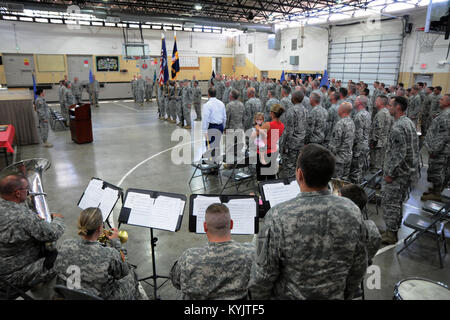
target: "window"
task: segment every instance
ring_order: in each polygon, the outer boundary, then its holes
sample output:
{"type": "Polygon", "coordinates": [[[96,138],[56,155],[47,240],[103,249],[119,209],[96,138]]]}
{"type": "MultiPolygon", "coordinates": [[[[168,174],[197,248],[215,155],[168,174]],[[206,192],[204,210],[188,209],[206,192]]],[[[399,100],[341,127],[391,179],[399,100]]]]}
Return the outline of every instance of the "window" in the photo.
{"type": "Polygon", "coordinates": [[[297,39],[292,39],[291,44],[291,50],[293,51],[297,50],[297,39]]]}
{"type": "Polygon", "coordinates": [[[248,47],[248,53],[251,54],[252,52],[252,44],[249,44],[248,47]]]}

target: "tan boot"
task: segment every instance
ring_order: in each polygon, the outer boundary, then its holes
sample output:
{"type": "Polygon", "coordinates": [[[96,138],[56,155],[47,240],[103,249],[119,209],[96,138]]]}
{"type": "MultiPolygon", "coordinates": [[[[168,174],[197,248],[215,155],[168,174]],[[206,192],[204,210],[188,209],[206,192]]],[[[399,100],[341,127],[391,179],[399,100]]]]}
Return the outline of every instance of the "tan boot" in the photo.
{"type": "Polygon", "coordinates": [[[389,231],[391,230],[387,230],[382,234],[382,238],[381,243],[387,245],[392,245],[397,243],[398,241],[397,232],[389,231]]]}
{"type": "Polygon", "coordinates": [[[191,126],[189,125],[187,125],[182,128],[186,129],[191,129],[191,126]]]}
{"type": "Polygon", "coordinates": [[[44,144],[44,147],[50,148],[54,146],[53,145],[47,142],[44,144]]]}

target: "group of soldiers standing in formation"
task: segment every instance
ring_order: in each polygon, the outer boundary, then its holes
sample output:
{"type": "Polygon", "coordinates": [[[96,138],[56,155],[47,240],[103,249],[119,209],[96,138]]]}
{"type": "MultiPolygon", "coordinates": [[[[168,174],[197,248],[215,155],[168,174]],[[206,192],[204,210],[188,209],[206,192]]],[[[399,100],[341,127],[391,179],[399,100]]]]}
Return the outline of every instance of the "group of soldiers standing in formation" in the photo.
{"type": "Polygon", "coordinates": [[[305,83],[300,79],[286,81],[264,78],[259,82],[255,79],[242,76],[240,80],[219,75],[210,83],[216,88],[217,98],[225,104],[227,121],[225,131],[229,129],[246,131],[255,125],[254,120],[255,114],[260,112],[265,115],[265,121],[270,121],[270,110],[273,105],[279,104],[286,110],[279,120],[286,126],[279,142],[279,150],[281,157],[279,177],[286,178],[295,178],[296,162],[299,153],[304,146],[310,143],[316,143],[329,149],[336,159],[336,165],[334,178],[358,184],[362,183],[364,175],[369,172],[373,175],[381,169],[384,174],[382,189],[382,200],[387,231],[383,232],[383,243],[392,244],[397,242],[397,232],[400,227],[402,218],[402,208],[401,203],[407,199],[409,188],[418,181],[420,150],[424,143],[429,153],[428,181],[432,183],[431,189],[422,196],[422,200],[440,200],[440,193],[449,183],[450,140],[449,95],[441,96],[442,87],[429,87],[420,82],[407,89],[401,84],[387,88],[384,83],[374,81],[372,95],[366,83],[349,81],[345,88],[339,80],[331,79],[328,86],[320,86],[320,80],[309,78],[305,83]]]}
{"type": "MultiPolygon", "coordinates": [[[[69,81],[66,74],[63,80],[59,81],[58,95],[61,113],[62,116],[65,120],[65,127],[69,126],[69,108],[74,105],[81,105],[82,101],[82,96],[83,86],[77,77],[74,78],[74,82],[69,81]]],[[[43,89],[37,89],[36,92],[35,108],[38,116],[38,126],[40,137],[45,147],[53,147],[53,144],[47,142],[49,129],[50,109],[47,104],[45,98],[45,93],[43,89]]],[[[99,107],[98,100],[100,85],[96,79],[94,74],[93,81],[86,86],[86,89],[89,95],[89,99],[91,106],[99,107]]]]}
{"type": "Polygon", "coordinates": [[[151,81],[149,77],[146,77],[144,81],[141,75],[136,76],[138,77],[134,76],[132,81],[131,82],[131,90],[134,101],[142,107],[144,103],[144,101],[151,102],[153,97],[153,91],[154,85],[152,81],[151,81]]]}

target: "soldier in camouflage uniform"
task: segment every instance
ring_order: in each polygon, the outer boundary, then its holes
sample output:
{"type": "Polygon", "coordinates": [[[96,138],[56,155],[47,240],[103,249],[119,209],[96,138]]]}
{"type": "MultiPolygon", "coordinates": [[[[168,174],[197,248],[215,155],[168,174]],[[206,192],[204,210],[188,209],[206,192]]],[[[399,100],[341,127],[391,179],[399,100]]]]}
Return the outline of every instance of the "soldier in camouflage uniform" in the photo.
{"type": "Polygon", "coordinates": [[[177,125],[181,127],[185,126],[184,125],[183,109],[182,102],[182,98],[185,88],[182,82],[181,85],[177,80],[176,85],[176,114],[179,120],[178,124],[177,125]]]}
{"type": "Polygon", "coordinates": [[[134,75],[132,80],[131,81],[131,91],[133,99],[136,103],[137,100],[136,87],[136,83],[137,79],[135,75],[134,75]]]}
{"type": "Polygon", "coordinates": [[[362,176],[365,162],[368,164],[369,150],[369,136],[371,128],[371,116],[366,109],[367,108],[368,98],[364,96],[359,96],[355,101],[354,105],[357,111],[354,117],[355,133],[352,158],[352,163],[350,169],[350,179],[353,183],[360,184],[362,181],[362,176]]]}
{"type": "Polygon", "coordinates": [[[181,291],[181,299],[198,300],[235,300],[247,298],[247,290],[255,247],[252,243],[241,243],[233,241],[231,237],[231,230],[233,225],[228,208],[222,204],[212,204],[206,210],[204,229],[209,241],[207,245],[203,247],[187,249],[173,265],[169,276],[175,288],[181,291]]]}
{"type": "Polygon", "coordinates": [[[225,84],[225,89],[223,93],[222,102],[226,105],[227,105],[229,101],[229,97],[232,89],[234,89],[231,86],[231,81],[227,81],[225,84]]]}
{"type": "Polygon", "coordinates": [[[331,106],[331,104],[328,95],[328,87],[326,85],[322,85],[320,89],[322,93],[323,97],[323,101],[322,105],[327,111],[331,106]]]}
{"type": "Polygon", "coordinates": [[[281,115],[280,120],[286,127],[286,123],[287,111],[293,106],[291,94],[291,89],[290,87],[286,85],[287,86],[283,86],[282,91],[282,98],[280,102],[285,111],[283,111],[285,112],[281,115]]]}
{"type": "Polygon", "coordinates": [[[434,96],[432,97],[430,109],[430,114],[431,118],[430,123],[431,124],[432,119],[433,119],[438,115],[440,111],[439,102],[442,97],[441,93],[442,89],[440,86],[436,86],[435,88],[434,86],[434,96]]]}
{"type": "MultiPolygon", "coordinates": [[[[65,228],[64,223],[63,216],[58,214],[52,214],[53,220],[49,223],[41,218],[34,212],[29,209],[26,204],[27,197],[30,186],[27,180],[21,176],[11,175],[3,178],[0,182],[0,279],[25,291],[39,284],[45,283],[51,280],[56,274],[53,268],[53,264],[55,256],[55,252],[49,252],[43,253],[43,249],[46,242],[53,242],[58,240],[64,232],[65,228]]],[[[2,286],[2,291],[6,289],[2,286]]]]}
{"type": "Polygon", "coordinates": [[[176,98],[177,90],[176,85],[174,81],[169,81],[168,98],[168,113],[169,117],[167,121],[171,123],[176,123],[177,116],[176,113],[176,98]]]}
{"type": "Polygon", "coordinates": [[[45,94],[42,89],[38,89],[36,92],[37,97],[35,102],[36,110],[38,115],[39,127],[39,133],[42,141],[45,147],[53,147],[53,145],[47,142],[49,129],[49,125],[50,113],[49,108],[44,98],[45,94]]]}
{"type": "Polygon", "coordinates": [[[233,89],[230,94],[230,102],[226,106],[226,113],[227,119],[225,128],[228,129],[238,130],[239,129],[244,129],[244,105],[239,100],[239,93],[237,90],[233,89]]]}
{"type": "MultiPolygon", "coordinates": [[[[64,118],[65,115],[64,104],[64,91],[65,85],[64,87],[64,82],[62,79],[59,83],[58,91],[58,95],[60,107],[61,114],[64,118]]],[[[68,119],[67,120],[68,122],[68,119]]]]}
{"type": "Polygon", "coordinates": [[[294,105],[287,110],[284,124],[285,128],[279,142],[282,162],[282,178],[291,178],[295,176],[295,169],[297,157],[301,149],[305,144],[305,140],[308,128],[307,117],[307,112],[301,103],[304,97],[302,91],[295,91],[292,96],[292,103],[294,105]]]}
{"type": "Polygon", "coordinates": [[[265,77],[262,77],[261,83],[259,84],[258,97],[262,100],[264,96],[264,92],[266,87],[266,84],[265,77]]]}
{"type": "Polygon", "coordinates": [[[269,210],[265,217],[263,225],[258,234],[258,239],[256,257],[251,270],[249,289],[253,299],[352,299],[357,291],[366,272],[367,264],[366,242],[367,234],[360,210],[351,200],[331,194],[327,187],[334,170],[334,159],[331,153],[324,147],[311,143],[303,148],[297,161],[296,178],[302,192],[293,199],[277,205],[269,210]]]}
{"type": "Polygon", "coordinates": [[[274,96],[276,95],[275,90],[269,90],[268,93],[268,100],[263,111],[264,111],[264,120],[269,122],[271,121],[271,117],[270,112],[272,105],[276,104],[280,104],[280,101],[274,96]]]}
{"type": "Polygon", "coordinates": [[[146,76],[145,96],[147,102],[151,102],[152,101],[153,93],[153,83],[148,76],[147,78],[146,76]]]}
{"type": "Polygon", "coordinates": [[[430,126],[431,122],[430,111],[431,113],[431,103],[434,95],[433,92],[434,88],[432,87],[426,87],[425,92],[421,116],[421,131],[422,135],[421,138],[426,136],[428,127],[430,126]]]}
{"type": "Polygon", "coordinates": [[[164,87],[158,84],[157,85],[157,90],[158,100],[157,98],[159,109],[159,119],[161,120],[165,120],[166,110],[165,108],[164,87]]]}
{"type": "Polygon", "coordinates": [[[419,157],[417,132],[414,124],[405,114],[408,104],[407,98],[402,97],[397,97],[391,99],[389,111],[395,119],[389,138],[386,150],[383,169],[384,179],[382,186],[382,206],[384,213],[383,217],[386,225],[386,230],[382,235],[382,244],[394,244],[398,241],[397,232],[400,227],[402,219],[402,202],[406,200],[408,189],[412,183],[416,183],[418,176],[418,157],[419,157]]]}
{"type": "Polygon", "coordinates": [[[371,168],[377,171],[382,169],[384,161],[385,153],[388,142],[389,135],[393,124],[394,120],[389,111],[389,98],[383,95],[379,95],[375,101],[377,109],[380,110],[376,114],[372,122],[369,140],[369,146],[371,150],[371,168]]]}
{"type": "Polygon", "coordinates": [[[311,111],[307,113],[308,133],[307,131],[306,143],[314,143],[322,145],[324,144],[325,135],[326,133],[328,113],[320,104],[320,96],[316,92],[312,92],[310,96],[310,103],[312,107],[311,111]]]}
{"type": "Polygon", "coordinates": [[[58,250],[58,256],[55,262],[55,270],[58,274],[56,284],[68,286],[70,288],[81,290],[99,297],[106,300],[132,300],[140,298],[138,286],[138,282],[134,273],[130,268],[121,249],[121,245],[118,236],[118,229],[112,229],[113,235],[107,235],[111,246],[103,246],[98,240],[99,236],[103,233],[103,221],[100,209],[96,208],[88,208],[83,210],[79,217],[78,224],[80,239],[67,239],[60,246],[58,250]]]}
{"type": "Polygon", "coordinates": [[[193,91],[189,84],[187,80],[185,80],[183,89],[182,94],[183,115],[183,117],[186,122],[186,126],[183,127],[186,129],[191,129],[191,112],[193,101],[193,91]]]}
{"type": "Polygon", "coordinates": [[[248,82],[244,82],[244,86],[241,90],[241,96],[242,100],[241,100],[244,104],[245,105],[249,98],[247,92],[249,88],[251,88],[249,83],[248,82]]]}
{"type": "Polygon", "coordinates": [[[335,125],[329,145],[329,150],[336,156],[336,162],[335,177],[342,180],[349,181],[350,166],[351,166],[353,148],[355,132],[355,126],[353,121],[350,116],[352,108],[352,105],[348,102],[344,102],[339,106],[338,113],[340,119],[335,125]]]}
{"type": "Polygon", "coordinates": [[[247,130],[252,128],[253,126],[254,121],[254,117],[257,112],[261,112],[261,103],[260,99],[256,98],[255,97],[255,89],[250,87],[247,91],[248,100],[245,104],[244,111],[244,130],[247,131],[247,130]]]}
{"type": "Polygon", "coordinates": [[[75,99],[72,93],[71,88],[71,83],[65,83],[65,85],[63,93],[63,98],[64,112],[63,117],[67,119],[67,123],[69,120],[69,107],[75,104],[75,99]]]}
{"type": "Polygon", "coordinates": [[[216,76],[216,81],[214,85],[216,89],[217,95],[217,99],[222,101],[224,92],[225,90],[225,85],[220,75],[216,76]]]}
{"type": "Polygon", "coordinates": [[[201,121],[202,119],[201,108],[201,104],[202,94],[201,89],[199,86],[199,85],[198,81],[194,81],[193,86],[193,90],[192,88],[193,94],[193,102],[195,110],[197,116],[196,121],[201,121]]]}
{"type": "Polygon", "coordinates": [[[429,160],[427,174],[427,181],[431,182],[432,186],[429,191],[424,193],[421,199],[422,201],[433,200],[442,201],[440,195],[444,187],[448,186],[449,179],[447,170],[450,165],[450,95],[446,93],[440,100],[441,113],[433,120],[425,139],[425,144],[429,153],[429,160]]]}
{"type": "Polygon", "coordinates": [[[139,105],[143,106],[145,97],[146,83],[144,79],[143,79],[141,74],[140,76],[139,74],[138,79],[136,82],[136,103],[141,104],[139,105]]]}
{"type": "Polygon", "coordinates": [[[330,95],[330,101],[331,105],[329,109],[328,110],[327,125],[327,129],[324,141],[324,145],[328,147],[329,141],[331,140],[335,125],[340,119],[338,112],[339,106],[338,102],[339,98],[339,94],[335,92],[330,95]]]}
{"type": "Polygon", "coordinates": [[[74,95],[76,104],[81,105],[82,101],[82,88],[78,78],[76,76],[74,79],[74,82],[71,89],[73,94],[74,95]]]}
{"type": "Polygon", "coordinates": [[[277,80],[276,86],[275,89],[275,98],[279,100],[281,99],[281,94],[282,86],[280,82],[280,80],[277,80]]]}
{"type": "Polygon", "coordinates": [[[96,79],[95,74],[93,77],[93,82],[89,84],[87,88],[88,88],[89,98],[91,106],[99,107],[98,101],[98,97],[100,88],[100,84],[99,83],[96,79]]]}
{"type": "Polygon", "coordinates": [[[419,90],[417,85],[414,85],[411,89],[411,96],[409,100],[406,116],[411,119],[417,129],[418,120],[422,111],[422,103],[420,95],[418,94],[418,90],[419,90]]]}
{"type": "Polygon", "coordinates": [[[163,88],[164,104],[164,108],[166,115],[167,113],[167,118],[165,118],[165,121],[171,122],[170,115],[171,115],[169,105],[170,104],[169,99],[169,87],[168,83],[167,83],[163,85],[162,90],[163,88]]]}

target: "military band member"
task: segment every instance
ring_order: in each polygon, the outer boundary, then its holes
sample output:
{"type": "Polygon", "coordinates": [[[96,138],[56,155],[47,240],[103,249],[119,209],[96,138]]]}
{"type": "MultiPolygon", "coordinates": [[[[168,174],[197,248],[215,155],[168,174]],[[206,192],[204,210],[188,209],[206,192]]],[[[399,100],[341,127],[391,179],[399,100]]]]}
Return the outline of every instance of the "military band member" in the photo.
{"type": "Polygon", "coordinates": [[[187,249],[174,264],[170,272],[170,278],[174,287],[181,291],[181,299],[198,300],[234,300],[246,298],[252,260],[255,250],[253,244],[232,241],[231,232],[233,224],[228,207],[220,203],[211,205],[206,209],[205,220],[203,227],[209,242],[203,247],[187,249]]]}
{"type": "Polygon", "coordinates": [[[72,92],[75,98],[75,100],[76,104],[81,105],[82,101],[82,88],[81,83],[80,83],[78,78],[76,77],[75,76],[74,81],[72,84],[72,92]]]}
{"type": "Polygon", "coordinates": [[[87,88],[88,88],[89,98],[91,106],[99,107],[99,102],[98,104],[100,86],[99,82],[96,80],[96,76],[94,75],[93,75],[93,81],[90,83],[89,84],[87,88]]]}
{"type": "Polygon", "coordinates": [[[196,117],[196,121],[201,121],[202,119],[201,104],[202,94],[201,89],[199,86],[199,82],[195,80],[193,83],[193,102],[197,118],[196,117]]]}
{"type": "Polygon", "coordinates": [[[31,187],[25,177],[16,175],[11,175],[3,178],[0,182],[0,279],[24,291],[51,280],[56,274],[53,268],[53,264],[56,257],[56,251],[44,251],[45,243],[57,241],[65,231],[63,216],[59,214],[53,214],[51,223],[40,218],[36,213],[29,209],[25,203],[31,187]]]}
{"type": "Polygon", "coordinates": [[[54,146],[47,142],[49,130],[49,126],[50,112],[49,108],[44,98],[45,93],[42,89],[38,89],[36,92],[37,97],[35,102],[36,110],[38,115],[39,127],[39,133],[44,146],[49,148],[54,146]]]}

